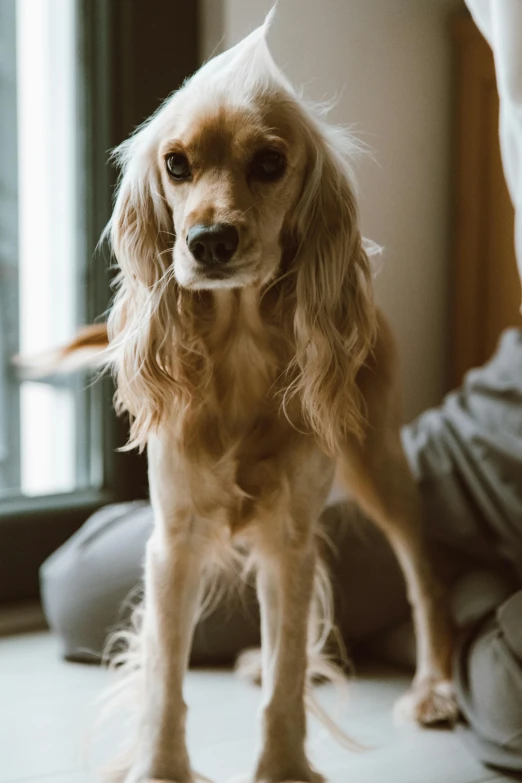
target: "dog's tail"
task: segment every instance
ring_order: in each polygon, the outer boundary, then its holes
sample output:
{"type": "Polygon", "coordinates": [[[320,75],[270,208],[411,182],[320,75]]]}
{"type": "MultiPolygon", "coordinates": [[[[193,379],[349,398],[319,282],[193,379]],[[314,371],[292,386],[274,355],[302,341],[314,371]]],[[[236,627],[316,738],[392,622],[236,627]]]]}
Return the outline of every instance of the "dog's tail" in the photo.
{"type": "Polygon", "coordinates": [[[13,362],[20,370],[25,378],[38,378],[56,374],[69,373],[82,369],[97,368],[109,364],[108,350],[109,344],[106,323],[88,325],[80,329],[76,337],[66,345],[39,354],[26,356],[22,355],[16,356],[13,362]]]}

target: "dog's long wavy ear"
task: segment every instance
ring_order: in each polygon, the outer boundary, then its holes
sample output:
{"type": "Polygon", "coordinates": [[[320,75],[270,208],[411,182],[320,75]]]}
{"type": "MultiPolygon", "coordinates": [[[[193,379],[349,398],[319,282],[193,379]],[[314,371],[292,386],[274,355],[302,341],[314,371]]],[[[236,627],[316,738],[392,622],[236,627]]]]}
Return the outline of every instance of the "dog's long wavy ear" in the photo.
{"type": "Polygon", "coordinates": [[[122,174],[108,231],[120,272],[116,282],[116,294],[108,325],[117,382],[115,402],[117,410],[129,412],[132,418],[129,448],[135,446],[144,447],[149,432],[157,427],[167,406],[172,403],[172,393],[176,391],[173,369],[174,336],[177,324],[176,283],[169,271],[174,234],[173,220],[164,198],[160,176],[154,156],[141,147],[139,136],[142,131],[118,149],[115,156],[122,168],[122,174]]]}
{"type": "Polygon", "coordinates": [[[140,150],[137,143],[138,137],[133,137],[116,150],[114,157],[121,167],[122,171],[113,213],[110,223],[110,236],[113,250],[124,277],[147,288],[155,285],[164,274],[170,263],[167,253],[172,241],[173,223],[163,195],[163,190],[156,162],[153,157],[140,150]]]}
{"type": "Polygon", "coordinates": [[[356,376],[373,345],[376,331],[376,312],[373,299],[370,264],[363,247],[358,221],[357,207],[351,184],[348,164],[338,148],[346,139],[332,132],[332,139],[317,130],[310,140],[309,165],[302,194],[296,210],[294,231],[297,236],[294,331],[296,344],[296,378],[293,388],[300,396],[306,421],[317,434],[324,448],[335,455],[342,439],[350,435],[362,436],[364,421],[364,405],[356,384],[356,376]]]}

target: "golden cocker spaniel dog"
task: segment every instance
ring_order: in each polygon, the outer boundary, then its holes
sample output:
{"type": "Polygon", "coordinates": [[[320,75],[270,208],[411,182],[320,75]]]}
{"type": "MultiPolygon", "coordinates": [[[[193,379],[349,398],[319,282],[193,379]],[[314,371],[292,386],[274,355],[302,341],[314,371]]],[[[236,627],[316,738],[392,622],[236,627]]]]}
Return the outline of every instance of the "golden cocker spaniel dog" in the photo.
{"type": "MultiPolygon", "coordinates": [[[[122,173],[109,231],[120,272],[114,304],[109,316],[107,356],[115,368],[117,408],[131,415],[130,447],[147,448],[155,527],[146,552],[143,618],[132,648],[140,655],[140,729],[125,783],[153,781],[192,783],[194,777],[186,748],[183,685],[193,631],[209,577],[222,565],[230,565],[245,551],[255,572],[262,622],[262,747],[252,779],[256,783],[320,781],[305,752],[306,694],[313,663],[331,628],[331,609],[316,546],[319,520],[336,471],[351,495],[385,532],[403,568],[417,633],[417,674],[401,709],[424,724],[455,718],[456,706],[450,679],[451,630],[442,590],[434,575],[420,534],[418,497],[401,447],[396,354],[391,332],[373,300],[370,264],[360,232],[349,164],[353,144],[343,130],[329,126],[287,81],[270,56],[266,42],[267,23],[235,47],[205,64],[116,152],[122,173]]],[[[104,341],[103,326],[82,336],[74,347],[82,349],[104,341]]]]}

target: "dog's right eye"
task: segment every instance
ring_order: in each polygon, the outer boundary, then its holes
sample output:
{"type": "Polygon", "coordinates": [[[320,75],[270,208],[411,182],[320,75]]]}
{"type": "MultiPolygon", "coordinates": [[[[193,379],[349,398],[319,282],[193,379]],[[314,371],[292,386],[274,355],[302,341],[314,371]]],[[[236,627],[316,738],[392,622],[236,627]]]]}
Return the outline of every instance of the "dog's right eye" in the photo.
{"type": "Polygon", "coordinates": [[[170,153],[166,158],[166,165],[169,175],[176,180],[185,180],[190,178],[191,174],[190,164],[186,156],[180,153],[170,153]]]}
{"type": "Polygon", "coordinates": [[[276,149],[267,148],[259,151],[252,160],[250,166],[250,175],[258,180],[266,182],[271,182],[280,178],[284,172],[286,164],[285,156],[276,149]]]}

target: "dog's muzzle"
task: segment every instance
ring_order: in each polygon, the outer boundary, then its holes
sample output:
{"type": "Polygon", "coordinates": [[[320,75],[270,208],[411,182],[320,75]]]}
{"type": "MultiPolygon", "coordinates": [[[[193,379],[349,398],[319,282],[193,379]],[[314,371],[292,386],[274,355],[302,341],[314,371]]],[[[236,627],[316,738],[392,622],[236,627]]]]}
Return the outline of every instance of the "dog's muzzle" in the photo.
{"type": "Polygon", "coordinates": [[[228,263],[233,257],[239,245],[239,233],[233,225],[217,223],[219,224],[207,225],[200,224],[190,228],[186,239],[187,245],[194,259],[200,264],[207,266],[216,266],[228,263]]]}

